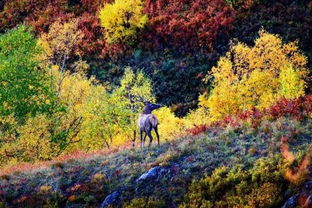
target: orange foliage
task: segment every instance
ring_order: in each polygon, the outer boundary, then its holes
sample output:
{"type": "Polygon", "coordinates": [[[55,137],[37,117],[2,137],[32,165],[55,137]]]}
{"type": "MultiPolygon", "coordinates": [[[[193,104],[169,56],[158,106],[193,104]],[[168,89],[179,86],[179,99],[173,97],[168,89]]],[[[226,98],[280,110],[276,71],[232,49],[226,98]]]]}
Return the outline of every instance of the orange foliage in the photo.
{"type": "Polygon", "coordinates": [[[281,152],[284,159],[285,160],[288,162],[292,163],[295,159],[295,157],[293,153],[289,150],[288,140],[287,137],[283,136],[281,138],[282,145],[281,143],[281,152]]]}
{"type": "MultiPolygon", "coordinates": [[[[284,175],[285,178],[289,181],[294,184],[297,184],[303,181],[309,173],[309,168],[311,164],[312,149],[311,147],[306,156],[302,159],[298,167],[294,169],[290,168],[287,169],[284,175]]],[[[296,158],[295,159],[295,155],[291,152],[289,148],[288,139],[284,136],[282,136],[281,139],[282,144],[281,147],[281,152],[283,157],[285,161],[289,162],[290,164],[294,162],[296,158]]]]}

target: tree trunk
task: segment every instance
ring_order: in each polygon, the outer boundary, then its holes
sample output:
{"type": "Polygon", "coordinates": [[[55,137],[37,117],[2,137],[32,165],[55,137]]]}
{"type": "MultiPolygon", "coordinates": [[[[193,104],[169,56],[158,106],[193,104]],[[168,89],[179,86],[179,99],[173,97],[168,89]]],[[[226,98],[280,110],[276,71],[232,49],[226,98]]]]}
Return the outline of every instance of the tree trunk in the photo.
{"type": "Polygon", "coordinates": [[[132,139],[133,143],[132,146],[135,147],[136,135],[136,130],[134,130],[133,133],[133,141],[132,139]]]}

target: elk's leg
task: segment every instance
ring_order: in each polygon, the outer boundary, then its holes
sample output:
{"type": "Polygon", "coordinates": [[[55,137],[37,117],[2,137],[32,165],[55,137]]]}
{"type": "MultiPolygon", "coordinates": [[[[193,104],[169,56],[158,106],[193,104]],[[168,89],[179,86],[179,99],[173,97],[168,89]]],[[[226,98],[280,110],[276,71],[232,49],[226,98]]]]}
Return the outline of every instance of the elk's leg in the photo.
{"type": "Polygon", "coordinates": [[[143,132],[144,131],[140,130],[140,143],[142,149],[143,147],[143,132]]]}
{"type": "Polygon", "coordinates": [[[133,141],[132,139],[133,143],[132,146],[135,147],[136,135],[137,131],[135,130],[134,129],[133,136],[133,141]]]}
{"type": "Polygon", "coordinates": [[[157,125],[154,129],[157,137],[158,147],[160,144],[160,140],[158,131],[158,127],[157,125]]]}
{"type": "Polygon", "coordinates": [[[153,138],[151,132],[152,131],[147,131],[147,134],[150,139],[149,146],[147,147],[150,147],[152,143],[153,138]]]}
{"type": "Polygon", "coordinates": [[[148,133],[144,132],[143,145],[144,146],[145,145],[145,141],[147,136],[147,134],[148,133]]]}

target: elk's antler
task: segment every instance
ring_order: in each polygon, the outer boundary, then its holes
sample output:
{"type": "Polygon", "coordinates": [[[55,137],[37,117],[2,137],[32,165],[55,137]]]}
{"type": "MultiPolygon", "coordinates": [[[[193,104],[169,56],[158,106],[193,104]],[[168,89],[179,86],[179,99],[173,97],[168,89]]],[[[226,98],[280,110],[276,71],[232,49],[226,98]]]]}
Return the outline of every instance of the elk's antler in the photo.
{"type": "Polygon", "coordinates": [[[144,102],[142,103],[150,102],[150,101],[141,96],[137,95],[129,94],[128,98],[129,98],[131,102],[144,102]]]}

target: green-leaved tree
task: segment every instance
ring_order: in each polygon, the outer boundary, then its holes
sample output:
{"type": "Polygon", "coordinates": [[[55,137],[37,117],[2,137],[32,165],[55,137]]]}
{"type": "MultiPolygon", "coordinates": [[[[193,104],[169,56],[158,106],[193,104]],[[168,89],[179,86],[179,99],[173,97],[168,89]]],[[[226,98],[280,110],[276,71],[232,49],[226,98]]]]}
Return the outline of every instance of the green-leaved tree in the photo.
{"type": "Polygon", "coordinates": [[[37,45],[37,41],[28,27],[22,25],[0,36],[0,116],[6,116],[13,115],[18,120],[22,122],[27,114],[33,116],[40,112],[41,113],[51,112],[53,107],[53,93],[49,81],[49,77],[45,74],[44,70],[39,67],[38,57],[41,52],[41,48],[37,45]]]}

